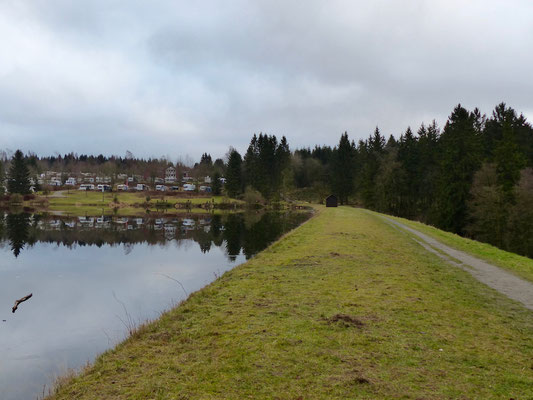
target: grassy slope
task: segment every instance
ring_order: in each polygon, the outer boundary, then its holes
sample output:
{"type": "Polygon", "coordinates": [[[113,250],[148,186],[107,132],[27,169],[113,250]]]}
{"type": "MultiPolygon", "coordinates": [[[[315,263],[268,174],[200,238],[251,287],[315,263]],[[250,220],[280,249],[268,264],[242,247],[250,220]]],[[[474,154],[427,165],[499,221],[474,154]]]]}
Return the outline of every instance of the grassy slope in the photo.
{"type": "Polygon", "coordinates": [[[443,243],[449,246],[466,252],[506,269],[527,280],[533,283],[533,259],[532,259],[499,249],[491,245],[477,241],[464,238],[458,235],[448,232],[440,230],[432,226],[426,225],[422,223],[401,218],[389,216],[389,217],[397,220],[421,232],[431,236],[443,243]]]}
{"type": "Polygon", "coordinates": [[[248,262],[225,274],[211,285],[194,294],[183,304],[142,329],[122,344],[98,358],[93,367],[61,389],[54,399],[232,399],[253,398],[278,399],[372,398],[531,398],[533,394],[533,332],[532,313],[474,280],[467,272],[449,266],[376,217],[361,210],[341,207],[337,209],[324,209],[314,218],[248,262]],[[352,321],[335,320],[338,314],[349,315],[352,321]]]}

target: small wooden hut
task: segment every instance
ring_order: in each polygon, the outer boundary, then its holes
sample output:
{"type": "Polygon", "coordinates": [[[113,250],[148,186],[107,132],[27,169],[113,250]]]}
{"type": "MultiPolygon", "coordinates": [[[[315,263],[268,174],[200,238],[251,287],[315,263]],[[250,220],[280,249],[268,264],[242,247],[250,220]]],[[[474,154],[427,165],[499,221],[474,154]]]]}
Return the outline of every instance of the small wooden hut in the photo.
{"type": "Polygon", "coordinates": [[[325,203],[326,201],[326,207],[337,207],[338,205],[338,201],[337,196],[333,195],[331,195],[327,197],[325,203]]]}

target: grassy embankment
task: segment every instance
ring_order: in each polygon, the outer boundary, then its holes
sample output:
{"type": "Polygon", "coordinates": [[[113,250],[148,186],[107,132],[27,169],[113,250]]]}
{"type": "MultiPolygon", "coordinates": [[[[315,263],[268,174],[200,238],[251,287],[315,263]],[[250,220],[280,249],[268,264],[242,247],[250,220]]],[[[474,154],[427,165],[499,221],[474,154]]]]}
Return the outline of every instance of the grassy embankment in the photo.
{"type": "Polygon", "coordinates": [[[226,206],[230,208],[233,203],[240,205],[242,202],[238,200],[230,199],[220,196],[207,196],[187,197],[156,195],[150,194],[145,192],[141,193],[133,192],[114,192],[112,193],[88,192],[73,190],[69,192],[63,191],[59,197],[47,196],[48,203],[46,209],[48,211],[60,212],[72,215],[84,215],[88,214],[93,215],[107,214],[126,215],[130,216],[135,215],[142,215],[146,214],[146,209],[153,211],[158,211],[157,203],[163,201],[170,206],[159,210],[168,213],[184,212],[185,204],[189,201],[192,206],[190,212],[205,212],[205,209],[199,208],[199,205],[203,205],[207,202],[217,205],[226,202],[226,206]],[[147,196],[151,197],[147,202],[147,196]]]}
{"type": "Polygon", "coordinates": [[[503,268],[526,280],[533,282],[533,260],[529,258],[513,253],[502,250],[489,244],[465,238],[453,233],[447,232],[426,224],[397,217],[387,216],[390,218],[395,219],[413,228],[434,238],[450,247],[463,251],[503,268]]]}
{"type": "Polygon", "coordinates": [[[239,399],[246,398],[283,399],[476,398],[480,399],[533,398],[533,322],[531,312],[478,282],[465,271],[450,266],[374,215],[358,209],[342,207],[337,209],[322,209],[318,215],[246,263],[229,272],[156,321],[143,327],[126,341],[97,359],[83,374],[64,385],[53,399],[239,399]]]}

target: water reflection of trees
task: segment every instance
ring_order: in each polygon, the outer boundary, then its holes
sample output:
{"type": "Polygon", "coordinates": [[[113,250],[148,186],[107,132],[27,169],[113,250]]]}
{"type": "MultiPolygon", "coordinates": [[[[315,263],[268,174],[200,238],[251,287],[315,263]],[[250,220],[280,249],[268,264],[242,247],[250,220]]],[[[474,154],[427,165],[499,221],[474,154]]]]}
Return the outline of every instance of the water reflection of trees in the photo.
{"type": "Polygon", "coordinates": [[[0,217],[0,241],[9,244],[16,258],[26,246],[31,246],[37,242],[56,244],[72,248],[84,246],[124,245],[125,254],[129,253],[136,244],[165,245],[171,242],[193,241],[198,244],[202,252],[207,253],[214,247],[223,247],[229,259],[233,261],[242,252],[248,259],[284,233],[304,221],[309,216],[301,213],[283,212],[285,213],[263,213],[214,215],[210,214],[190,216],[186,218],[154,218],[150,219],[117,217],[73,218],[22,213],[18,214],[8,214],[0,217]]]}
{"type": "Polygon", "coordinates": [[[7,215],[5,224],[10,246],[13,253],[17,258],[20,253],[29,239],[30,218],[29,214],[23,213],[17,214],[11,214],[7,215]]]}

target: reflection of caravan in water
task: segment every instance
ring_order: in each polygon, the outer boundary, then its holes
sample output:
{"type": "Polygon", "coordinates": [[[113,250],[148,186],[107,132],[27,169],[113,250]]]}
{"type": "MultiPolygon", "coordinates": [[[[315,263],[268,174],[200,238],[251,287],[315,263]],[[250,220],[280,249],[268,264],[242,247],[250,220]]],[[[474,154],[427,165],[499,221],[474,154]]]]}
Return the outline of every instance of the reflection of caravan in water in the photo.
{"type": "Polygon", "coordinates": [[[78,222],[79,220],[80,225],[88,227],[93,227],[94,225],[94,218],[90,217],[78,217],[78,222]]]}
{"type": "Polygon", "coordinates": [[[111,222],[111,218],[108,216],[101,216],[96,219],[96,227],[102,228],[103,227],[109,227],[111,222]]]}
{"type": "Polygon", "coordinates": [[[195,225],[195,221],[193,219],[189,219],[187,218],[182,220],[182,225],[186,227],[194,227],[195,225]]]}
{"type": "Polygon", "coordinates": [[[52,219],[54,220],[50,220],[49,224],[49,228],[53,230],[59,230],[61,226],[61,220],[52,219]]]}

